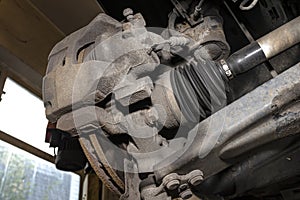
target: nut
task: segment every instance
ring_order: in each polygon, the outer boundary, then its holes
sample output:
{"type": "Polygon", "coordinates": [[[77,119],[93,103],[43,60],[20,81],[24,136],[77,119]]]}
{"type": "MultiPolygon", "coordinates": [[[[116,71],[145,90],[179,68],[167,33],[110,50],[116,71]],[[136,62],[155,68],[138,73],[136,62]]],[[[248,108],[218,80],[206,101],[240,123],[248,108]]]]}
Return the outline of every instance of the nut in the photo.
{"type": "Polygon", "coordinates": [[[174,189],[178,188],[179,184],[180,186],[180,181],[178,180],[173,180],[169,181],[166,185],[166,188],[169,190],[176,190],[174,189]]]}
{"type": "Polygon", "coordinates": [[[178,191],[183,191],[187,190],[189,186],[187,186],[189,185],[185,183],[185,184],[180,185],[178,189],[180,190],[178,191]]]}
{"type": "Polygon", "coordinates": [[[193,195],[193,194],[190,189],[188,189],[180,193],[180,197],[183,199],[188,199],[192,197],[193,195]]]}
{"type": "Polygon", "coordinates": [[[130,15],[133,15],[133,10],[130,8],[126,8],[125,10],[124,8],[123,15],[125,17],[126,17],[130,15]]]}
{"type": "Polygon", "coordinates": [[[180,184],[180,179],[179,181],[178,176],[176,173],[172,173],[164,177],[162,181],[164,186],[169,190],[173,190],[177,188],[178,188],[178,187],[180,184]]]}
{"type": "Polygon", "coordinates": [[[191,172],[190,173],[190,179],[188,181],[192,186],[196,186],[200,184],[203,180],[204,179],[203,176],[203,172],[199,170],[195,170],[191,172]]]}
{"type": "Polygon", "coordinates": [[[201,175],[194,177],[189,180],[189,182],[191,185],[196,186],[200,184],[203,180],[203,176],[199,176],[201,175]]]}

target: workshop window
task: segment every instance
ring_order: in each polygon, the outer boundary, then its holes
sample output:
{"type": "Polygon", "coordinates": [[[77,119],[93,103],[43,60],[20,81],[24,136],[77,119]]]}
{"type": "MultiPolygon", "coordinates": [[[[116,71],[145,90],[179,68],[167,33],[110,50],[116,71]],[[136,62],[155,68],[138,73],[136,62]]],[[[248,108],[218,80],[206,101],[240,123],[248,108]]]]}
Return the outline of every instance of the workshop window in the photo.
{"type": "Polygon", "coordinates": [[[37,97],[19,85],[9,78],[7,78],[4,87],[5,94],[2,95],[2,100],[0,103],[0,130],[33,146],[43,151],[53,155],[53,149],[50,149],[48,144],[45,143],[45,135],[47,123],[47,119],[45,117],[45,112],[42,100],[37,97]]]}
{"type": "Polygon", "coordinates": [[[14,199],[19,200],[75,200],[79,200],[80,177],[74,173],[58,171],[53,164],[48,162],[4,142],[0,140],[0,200],[10,200],[14,199]]]}
{"type": "MultiPolygon", "coordinates": [[[[54,164],[42,159],[0,140],[0,200],[10,200],[14,199],[19,200],[79,200],[80,176],[74,173],[70,173],[57,170],[54,164]]],[[[7,77],[4,87],[5,94],[2,95],[2,99],[0,103],[0,130],[8,134],[49,154],[53,155],[53,149],[49,149],[49,144],[45,144],[45,134],[47,123],[42,100],[32,94],[20,86],[12,80],[7,77]]]]}

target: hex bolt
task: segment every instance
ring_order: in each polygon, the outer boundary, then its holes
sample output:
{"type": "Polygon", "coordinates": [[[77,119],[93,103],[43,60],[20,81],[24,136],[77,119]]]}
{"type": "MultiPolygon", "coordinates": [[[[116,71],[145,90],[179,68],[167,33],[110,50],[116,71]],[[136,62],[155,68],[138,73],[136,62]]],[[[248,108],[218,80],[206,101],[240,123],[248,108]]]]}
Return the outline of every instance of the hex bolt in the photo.
{"type": "Polygon", "coordinates": [[[126,8],[125,10],[124,8],[123,15],[125,17],[127,17],[129,15],[133,15],[133,10],[130,8],[126,8]]]}
{"type": "Polygon", "coordinates": [[[186,199],[187,199],[191,198],[193,194],[190,189],[186,189],[188,190],[184,190],[184,191],[180,193],[180,197],[185,200],[186,199]]]}
{"type": "Polygon", "coordinates": [[[176,173],[172,173],[164,177],[162,181],[164,186],[169,190],[173,190],[179,187],[180,183],[180,179],[179,181],[178,176],[176,173]]]}
{"type": "Polygon", "coordinates": [[[133,10],[130,8],[125,8],[127,9],[124,9],[123,14],[124,18],[125,16],[127,20],[130,21],[133,19],[133,10]]]}
{"type": "Polygon", "coordinates": [[[179,184],[180,186],[180,181],[178,180],[172,180],[167,183],[166,184],[166,188],[169,190],[176,190],[174,189],[178,188],[179,184]]]}
{"type": "Polygon", "coordinates": [[[199,175],[197,176],[196,176],[190,179],[189,182],[192,186],[196,186],[200,184],[203,180],[203,176],[199,175]]]}
{"type": "Polygon", "coordinates": [[[178,189],[180,190],[178,191],[183,191],[187,190],[189,186],[187,186],[189,185],[185,183],[181,185],[180,185],[178,189]]]}
{"type": "Polygon", "coordinates": [[[188,181],[188,183],[192,185],[192,186],[196,186],[200,184],[203,180],[204,179],[203,176],[203,172],[200,170],[195,170],[191,172],[190,173],[190,177],[188,181]]]}

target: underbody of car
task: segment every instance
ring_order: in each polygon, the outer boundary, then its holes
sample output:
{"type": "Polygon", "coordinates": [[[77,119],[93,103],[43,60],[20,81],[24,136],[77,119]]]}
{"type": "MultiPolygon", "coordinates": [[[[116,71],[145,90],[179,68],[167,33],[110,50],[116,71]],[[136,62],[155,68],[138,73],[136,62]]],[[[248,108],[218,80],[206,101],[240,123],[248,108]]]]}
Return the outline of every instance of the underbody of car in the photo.
{"type": "Polygon", "coordinates": [[[49,123],[47,138],[52,147],[58,147],[56,165],[58,169],[73,171],[91,167],[105,185],[122,199],[188,199],[194,196],[204,199],[228,199],[245,200],[250,199],[277,200],[281,199],[292,200],[300,199],[300,62],[300,2],[296,0],[204,0],[132,1],[98,0],[107,13],[100,14],[86,26],[73,33],[57,44],[50,53],[47,71],[43,85],[43,98],[49,123]]]}

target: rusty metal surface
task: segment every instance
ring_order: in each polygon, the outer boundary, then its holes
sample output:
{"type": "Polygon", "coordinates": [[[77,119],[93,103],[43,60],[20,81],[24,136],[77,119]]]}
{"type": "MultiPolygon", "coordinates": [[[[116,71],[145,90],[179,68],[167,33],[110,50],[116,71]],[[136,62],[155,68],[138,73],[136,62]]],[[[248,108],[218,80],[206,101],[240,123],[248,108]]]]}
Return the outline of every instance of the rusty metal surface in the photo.
{"type": "Polygon", "coordinates": [[[93,106],[86,106],[73,111],[61,116],[57,122],[57,128],[59,129],[67,132],[74,136],[78,135],[77,128],[83,128],[88,126],[96,128],[100,128],[110,134],[121,134],[126,132],[124,128],[122,128],[121,123],[124,120],[123,117],[115,117],[102,108],[93,106]]]}
{"type": "Polygon", "coordinates": [[[120,196],[122,194],[122,190],[117,186],[118,184],[113,181],[110,177],[109,174],[104,171],[104,167],[98,159],[94,149],[90,141],[82,137],[79,140],[79,141],[86,156],[89,162],[97,175],[106,187],[111,191],[120,196]]]}
{"type": "MultiPolygon", "coordinates": [[[[291,130],[290,134],[297,134],[299,125],[297,122],[299,119],[299,110],[297,110],[300,96],[300,62],[298,64],[239,99],[200,123],[196,127],[190,131],[185,147],[163,162],[167,162],[174,156],[176,157],[175,161],[170,166],[163,168],[164,163],[159,163],[154,167],[160,170],[155,171],[157,179],[161,179],[169,173],[177,171],[183,173],[196,169],[200,169],[203,171],[205,178],[217,173],[231,164],[220,158],[220,152],[223,148],[228,149],[223,146],[230,141],[229,146],[233,149],[236,138],[244,136],[251,135],[251,131],[254,131],[255,126],[260,123],[271,123],[270,126],[262,125],[266,128],[261,130],[261,134],[254,141],[259,142],[252,145],[261,146],[259,140],[269,134],[274,135],[272,139],[280,139],[278,130],[291,130]],[[291,113],[283,109],[288,105],[292,105],[296,106],[291,113]],[[268,116],[271,121],[264,121],[268,116]],[[276,113],[281,114],[276,117],[276,113]]],[[[286,137],[282,133],[281,137],[286,137]]],[[[241,146],[240,148],[245,148],[241,146]]]]}
{"type": "MultiPolygon", "coordinates": [[[[184,34],[202,42],[189,45],[190,41],[182,38],[165,39],[145,28],[145,21],[141,14],[133,14],[132,10],[127,9],[124,13],[127,20],[121,23],[104,14],[99,15],[91,24],[67,38],[56,46],[50,56],[48,73],[44,80],[44,99],[48,119],[53,122],[57,122],[57,128],[70,133],[74,137],[78,137],[83,150],[95,172],[107,187],[123,199],[169,199],[180,196],[183,200],[192,196],[192,190],[201,187],[202,182],[234,165],[233,160],[246,153],[250,155],[263,145],[298,134],[300,113],[299,101],[300,95],[300,63],[214,114],[202,122],[196,121],[191,122],[183,115],[177,100],[174,96],[174,88],[170,81],[170,71],[179,66],[186,61],[179,61],[165,71],[160,69],[162,65],[158,51],[153,50],[154,46],[172,47],[172,45],[189,49],[192,56],[199,58],[208,54],[196,48],[200,43],[200,47],[216,38],[226,42],[221,23],[215,24],[209,20],[192,29],[185,30],[184,34]],[[147,185],[142,181],[147,180],[147,175],[154,180],[147,185]],[[215,26],[217,33],[210,33],[215,26]],[[123,163],[130,159],[133,163],[123,163]],[[174,194],[168,193],[175,189],[174,194]]],[[[192,90],[182,87],[177,95],[188,96],[192,90]],[[187,92],[182,92],[185,88],[187,92]]],[[[219,101],[218,96],[210,93],[207,102],[219,101]]],[[[216,78],[202,87],[216,86],[216,78]]],[[[222,56],[226,57],[228,49],[222,48],[222,56]]],[[[211,76],[204,71],[201,75],[211,76]]],[[[225,87],[219,92],[225,92],[225,87]]],[[[190,76],[197,76],[194,72],[190,76]]]]}
{"type": "Polygon", "coordinates": [[[263,50],[267,58],[270,58],[276,55],[277,53],[287,49],[300,42],[300,27],[299,25],[300,21],[300,17],[297,17],[288,23],[284,25],[272,32],[259,39],[258,42],[261,47],[263,50]]]}
{"type": "Polygon", "coordinates": [[[81,99],[88,95],[89,92],[96,83],[92,82],[98,77],[102,75],[108,62],[102,61],[94,61],[83,63],[78,63],[76,56],[80,49],[85,46],[96,42],[97,36],[101,36],[105,33],[107,33],[107,37],[100,37],[99,40],[103,40],[121,30],[121,24],[115,20],[104,14],[100,14],[88,25],[84,28],[72,34],[56,45],[51,52],[49,57],[49,61],[47,69],[47,74],[44,78],[43,89],[43,98],[46,108],[46,112],[47,116],[50,121],[56,121],[60,115],[69,111],[72,109],[72,103],[79,104],[78,106],[82,105],[81,99]],[[73,99],[73,88],[76,82],[76,78],[83,78],[86,77],[90,77],[89,79],[85,79],[85,84],[78,85],[77,95],[78,99],[73,99]]]}
{"type": "Polygon", "coordinates": [[[130,161],[126,159],[124,160],[125,176],[125,190],[123,194],[121,195],[120,200],[126,200],[137,199],[141,199],[140,191],[138,190],[141,188],[139,188],[141,180],[140,180],[138,171],[137,166],[134,162],[135,161],[130,161]]]}
{"type": "Polygon", "coordinates": [[[221,17],[213,16],[214,17],[208,16],[210,17],[205,17],[203,22],[197,26],[195,27],[190,27],[185,24],[183,25],[178,25],[177,30],[182,33],[195,40],[197,43],[201,44],[200,49],[201,53],[199,53],[202,57],[207,59],[218,60],[227,58],[230,52],[230,48],[226,40],[223,29],[221,17]]]}
{"type": "Polygon", "coordinates": [[[222,149],[220,152],[220,157],[223,159],[228,159],[232,158],[237,157],[242,154],[247,152],[254,151],[258,147],[266,144],[273,141],[279,140],[279,139],[298,134],[300,130],[300,104],[299,99],[284,108],[273,114],[259,121],[254,123],[249,130],[242,131],[239,135],[222,147],[222,149]]]}

